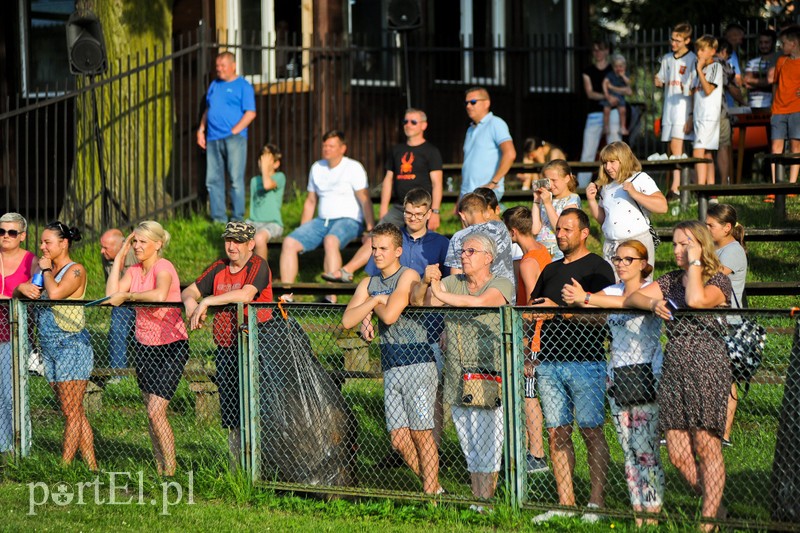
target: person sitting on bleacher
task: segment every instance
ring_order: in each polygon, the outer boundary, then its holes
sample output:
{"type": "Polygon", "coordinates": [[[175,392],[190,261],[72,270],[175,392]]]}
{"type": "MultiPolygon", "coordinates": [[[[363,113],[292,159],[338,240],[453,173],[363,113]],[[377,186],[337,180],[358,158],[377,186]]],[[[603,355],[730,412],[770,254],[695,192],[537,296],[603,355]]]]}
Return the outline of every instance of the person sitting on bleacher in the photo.
{"type": "Polygon", "coordinates": [[[366,223],[366,231],[371,231],[374,225],[374,214],[368,188],[367,174],[362,164],[345,156],[347,148],[344,132],[332,129],[323,136],[322,159],[313,164],[309,173],[308,194],[303,207],[300,226],[287,236],[283,242],[280,262],[281,282],[294,283],[299,267],[299,254],[324,246],[324,272],[334,272],[342,268],[341,249],[358,236],[366,223]],[[312,217],[318,206],[317,218],[312,217]]]}

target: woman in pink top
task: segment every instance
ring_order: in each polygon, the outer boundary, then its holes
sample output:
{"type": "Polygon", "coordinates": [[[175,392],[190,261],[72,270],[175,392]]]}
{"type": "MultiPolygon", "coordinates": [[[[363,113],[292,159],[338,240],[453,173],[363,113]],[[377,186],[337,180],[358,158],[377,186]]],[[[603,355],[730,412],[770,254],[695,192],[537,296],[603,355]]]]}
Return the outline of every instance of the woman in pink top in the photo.
{"type": "Polygon", "coordinates": [[[0,304],[0,453],[11,450],[13,442],[12,411],[12,397],[13,391],[9,312],[8,301],[12,296],[17,286],[30,280],[34,269],[39,270],[34,265],[35,254],[21,248],[21,244],[26,238],[27,221],[19,213],[7,213],[0,217],[0,300],[6,300],[0,304]]]}
{"type": "MultiPolygon", "coordinates": [[[[162,307],[136,307],[136,361],[135,365],[139,386],[142,392],[149,419],[149,430],[159,475],[174,476],[176,468],[176,457],[173,431],[167,417],[168,405],[176,390],[189,355],[187,332],[182,318],[180,306],[162,307]]],[[[126,302],[181,302],[179,278],[173,264],[160,256],[171,235],[156,221],[144,221],[137,226],[132,234],[128,236],[116,257],[107,281],[106,295],[110,297],[107,303],[116,306],[126,302]],[[128,268],[120,279],[120,273],[124,267],[124,261],[132,244],[138,263],[128,268]]]]}

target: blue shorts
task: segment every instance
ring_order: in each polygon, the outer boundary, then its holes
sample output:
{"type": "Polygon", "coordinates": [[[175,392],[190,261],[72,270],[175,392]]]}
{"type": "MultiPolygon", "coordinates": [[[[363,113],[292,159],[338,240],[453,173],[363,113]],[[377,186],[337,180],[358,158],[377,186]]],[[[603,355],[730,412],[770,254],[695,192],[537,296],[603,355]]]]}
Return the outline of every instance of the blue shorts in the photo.
{"type": "Polygon", "coordinates": [[[340,250],[345,248],[348,243],[360,235],[363,229],[363,223],[351,218],[327,219],[315,218],[310,221],[302,225],[287,236],[301,243],[304,253],[318,248],[322,243],[326,236],[331,235],[338,238],[340,250]]]}
{"type": "Polygon", "coordinates": [[[770,120],[771,126],[771,139],[785,140],[790,139],[800,139],[800,112],[788,114],[773,114],[770,120]]]}
{"type": "Polygon", "coordinates": [[[593,428],[601,426],[605,421],[606,362],[541,362],[536,369],[536,379],[538,386],[539,397],[547,428],[573,425],[573,421],[577,421],[579,428],[593,428]]]}
{"type": "Polygon", "coordinates": [[[93,368],[93,353],[88,332],[84,329],[75,333],[62,330],[56,322],[51,308],[39,309],[38,321],[39,341],[44,368],[45,377],[49,383],[87,380],[93,368]]]}

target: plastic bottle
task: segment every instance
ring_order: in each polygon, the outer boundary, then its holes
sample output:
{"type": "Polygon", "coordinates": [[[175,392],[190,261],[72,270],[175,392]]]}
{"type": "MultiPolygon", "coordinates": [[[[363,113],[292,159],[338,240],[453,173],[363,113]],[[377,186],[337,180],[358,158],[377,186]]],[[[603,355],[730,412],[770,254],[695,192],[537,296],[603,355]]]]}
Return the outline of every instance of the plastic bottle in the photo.
{"type": "Polygon", "coordinates": [[[32,283],[40,288],[42,288],[44,284],[43,279],[43,275],[41,271],[35,273],[32,278],[32,283]]]}

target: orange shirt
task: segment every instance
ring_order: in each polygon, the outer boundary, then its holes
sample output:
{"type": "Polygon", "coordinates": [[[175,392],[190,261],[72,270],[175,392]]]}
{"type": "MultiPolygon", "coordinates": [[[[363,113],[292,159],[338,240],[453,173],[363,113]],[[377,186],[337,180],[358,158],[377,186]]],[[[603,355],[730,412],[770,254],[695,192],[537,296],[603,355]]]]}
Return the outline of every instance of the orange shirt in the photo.
{"type": "Polygon", "coordinates": [[[800,97],[798,97],[797,92],[800,85],[800,58],[793,59],[789,56],[783,55],[776,61],[775,74],[775,82],[777,86],[774,97],[772,107],[772,114],[787,114],[800,113],[800,97]]]}
{"type": "MultiPolygon", "coordinates": [[[[527,259],[533,259],[537,261],[541,270],[553,260],[545,247],[541,246],[533,249],[524,254],[520,262],[520,264],[527,259]]],[[[533,289],[533,287],[525,288],[521,275],[518,278],[516,283],[517,291],[516,301],[518,306],[526,306],[530,298],[530,293],[533,289]]]]}

